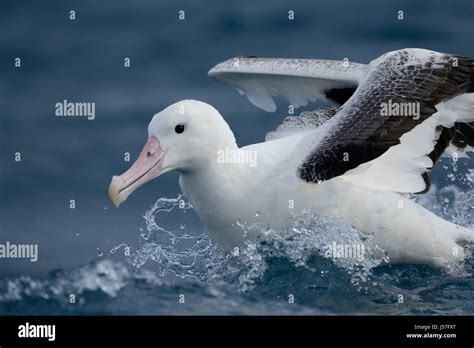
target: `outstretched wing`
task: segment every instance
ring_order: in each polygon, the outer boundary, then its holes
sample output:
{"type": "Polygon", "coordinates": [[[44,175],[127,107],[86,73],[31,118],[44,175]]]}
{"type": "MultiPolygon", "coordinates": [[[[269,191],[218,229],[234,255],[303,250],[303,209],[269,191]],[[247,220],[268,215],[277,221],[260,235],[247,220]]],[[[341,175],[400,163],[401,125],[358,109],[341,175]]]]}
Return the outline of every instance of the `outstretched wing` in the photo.
{"type": "Polygon", "coordinates": [[[329,60],[289,59],[245,57],[235,57],[217,65],[207,73],[210,77],[228,84],[247,96],[250,102],[268,112],[275,112],[276,106],[272,97],[282,97],[295,107],[306,106],[309,101],[314,101],[318,99],[329,100],[341,105],[348,100],[364,77],[367,70],[367,65],[348,62],[329,60]]]}
{"type": "MultiPolygon", "coordinates": [[[[313,148],[298,169],[299,177],[306,181],[314,183],[330,179],[375,159],[400,142],[401,137],[438,111],[436,106],[454,96],[473,90],[474,80],[474,60],[466,58],[419,49],[406,49],[388,53],[371,62],[365,79],[353,95],[333,118],[327,122],[327,130],[323,138],[315,141],[313,148]]],[[[434,159],[438,156],[436,151],[431,153],[434,159]]],[[[435,138],[430,139],[434,148],[435,138]]]]}

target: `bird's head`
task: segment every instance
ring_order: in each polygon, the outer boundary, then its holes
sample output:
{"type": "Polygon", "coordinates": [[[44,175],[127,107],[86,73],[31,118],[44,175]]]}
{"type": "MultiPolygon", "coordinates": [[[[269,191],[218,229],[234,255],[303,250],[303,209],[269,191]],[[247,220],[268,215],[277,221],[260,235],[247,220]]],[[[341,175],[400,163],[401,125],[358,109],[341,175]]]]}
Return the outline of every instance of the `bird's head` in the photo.
{"type": "Polygon", "coordinates": [[[183,173],[194,171],[211,164],[216,159],[218,150],[235,145],[235,139],[229,127],[217,110],[210,105],[203,102],[192,100],[184,100],[171,105],[154,116],[148,127],[148,140],[135,163],[125,172],[119,176],[113,176],[109,189],[109,196],[113,204],[117,207],[132,193],[142,185],[167,172],[177,170],[183,173]]]}

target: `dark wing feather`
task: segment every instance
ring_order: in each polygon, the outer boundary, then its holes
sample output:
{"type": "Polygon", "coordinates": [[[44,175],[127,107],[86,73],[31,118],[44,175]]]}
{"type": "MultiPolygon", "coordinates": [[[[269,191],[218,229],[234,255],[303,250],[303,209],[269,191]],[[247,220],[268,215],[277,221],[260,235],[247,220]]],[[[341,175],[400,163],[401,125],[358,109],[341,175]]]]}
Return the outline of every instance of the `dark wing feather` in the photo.
{"type": "MultiPolygon", "coordinates": [[[[303,162],[298,169],[299,176],[305,181],[314,183],[330,179],[343,174],[347,171],[380,156],[392,146],[399,144],[401,136],[415,127],[437,111],[435,105],[444,100],[472,89],[474,80],[474,60],[425,50],[406,49],[385,54],[369,64],[369,73],[366,79],[342,108],[329,122],[329,130],[303,162]],[[404,103],[419,103],[419,117],[404,117],[383,115],[381,106],[390,102],[394,105],[404,103]]],[[[445,137],[454,137],[445,133],[445,137]]],[[[460,134],[457,139],[462,140],[460,134]]],[[[441,151],[441,146],[436,151],[441,151]]]]}
{"type": "Polygon", "coordinates": [[[429,155],[434,164],[438,161],[448,146],[451,144],[459,149],[463,149],[469,146],[474,147],[474,123],[455,123],[453,127],[450,128],[442,127],[442,125],[439,129],[440,135],[438,140],[433,151],[429,155]]]}

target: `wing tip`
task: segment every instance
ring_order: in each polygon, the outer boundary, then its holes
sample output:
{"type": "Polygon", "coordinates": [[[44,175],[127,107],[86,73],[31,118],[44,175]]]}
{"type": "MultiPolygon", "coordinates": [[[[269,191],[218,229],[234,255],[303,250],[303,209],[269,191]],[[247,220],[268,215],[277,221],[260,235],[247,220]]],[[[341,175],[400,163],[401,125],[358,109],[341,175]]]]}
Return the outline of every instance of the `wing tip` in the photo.
{"type": "Polygon", "coordinates": [[[216,76],[222,73],[228,73],[235,72],[239,71],[240,61],[240,60],[255,59],[259,58],[258,56],[250,55],[240,55],[228,59],[217,64],[208,71],[208,76],[212,78],[216,78],[216,76]]]}
{"type": "Polygon", "coordinates": [[[208,76],[215,79],[217,74],[219,73],[219,68],[218,70],[219,66],[223,63],[220,63],[216,65],[210,69],[207,73],[208,76]]]}

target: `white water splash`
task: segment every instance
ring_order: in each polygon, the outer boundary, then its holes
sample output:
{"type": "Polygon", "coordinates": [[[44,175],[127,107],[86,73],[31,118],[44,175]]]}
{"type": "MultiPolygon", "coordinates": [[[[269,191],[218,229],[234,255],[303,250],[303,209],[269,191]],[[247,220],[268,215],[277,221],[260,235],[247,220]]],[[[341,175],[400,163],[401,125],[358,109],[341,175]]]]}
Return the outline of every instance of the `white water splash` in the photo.
{"type": "MultiPolygon", "coordinates": [[[[293,229],[287,233],[268,229],[264,224],[240,225],[243,231],[259,229],[264,237],[259,242],[247,241],[245,247],[236,254],[225,252],[212,242],[204,230],[197,228],[177,228],[169,230],[161,227],[157,221],[165,214],[179,214],[172,217],[178,220],[193,207],[181,195],[176,198],[160,198],[144,216],[147,230],[141,233],[144,243],[131,257],[133,266],[138,269],[149,261],[155,261],[153,268],[159,275],[164,276],[171,272],[180,278],[191,277],[204,281],[236,280],[238,290],[245,291],[252,289],[256,281],[263,276],[268,267],[267,262],[268,258],[275,257],[285,258],[298,267],[304,267],[314,272],[322,271],[313,268],[308,261],[313,257],[329,258],[339,267],[345,270],[351,278],[353,285],[367,281],[373,268],[389,260],[377,245],[373,244],[371,236],[362,235],[354,228],[338,220],[314,215],[309,212],[293,217],[293,229]],[[362,259],[346,258],[333,258],[327,255],[327,246],[335,244],[364,245],[365,252],[362,259]]],[[[112,254],[125,245],[121,244],[111,250],[112,254]]]]}

